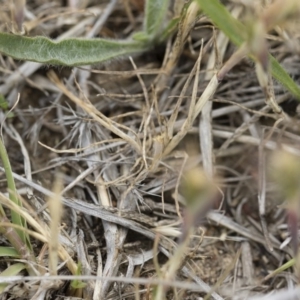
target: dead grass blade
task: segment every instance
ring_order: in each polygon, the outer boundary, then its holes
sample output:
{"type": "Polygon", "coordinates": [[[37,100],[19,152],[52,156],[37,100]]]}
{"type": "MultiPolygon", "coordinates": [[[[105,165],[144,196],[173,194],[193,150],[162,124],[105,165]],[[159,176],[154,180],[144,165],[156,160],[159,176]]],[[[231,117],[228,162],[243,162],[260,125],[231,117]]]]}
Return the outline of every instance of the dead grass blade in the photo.
{"type": "MultiPolygon", "coordinates": [[[[117,128],[117,124],[106,117],[98,111],[90,104],[84,102],[69,91],[65,86],[58,78],[52,70],[48,74],[49,77],[65,95],[77,105],[80,107],[89,115],[96,121],[103,126],[114,133],[121,138],[133,146],[133,147],[138,153],[142,153],[140,145],[132,138],[128,137],[130,136],[124,133],[124,132],[117,128]]],[[[125,128],[130,132],[132,132],[134,136],[136,134],[129,129],[130,128],[125,128]]]]}

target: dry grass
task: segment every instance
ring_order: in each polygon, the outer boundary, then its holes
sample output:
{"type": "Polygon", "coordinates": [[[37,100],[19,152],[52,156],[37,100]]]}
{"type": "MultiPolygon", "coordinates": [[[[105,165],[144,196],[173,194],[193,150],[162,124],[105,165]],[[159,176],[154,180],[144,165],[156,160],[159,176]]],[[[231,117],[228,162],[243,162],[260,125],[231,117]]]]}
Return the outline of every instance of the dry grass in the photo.
{"type": "MultiPolygon", "coordinates": [[[[29,62],[21,63],[1,56],[0,92],[13,106],[20,93],[20,99],[13,111],[14,117],[4,120],[4,112],[0,112],[4,141],[8,151],[19,193],[26,204],[24,215],[30,227],[37,263],[37,277],[12,278],[1,299],[60,299],[60,295],[88,299],[201,299],[245,299],[298,284],[296,273],[292,268],[267,281],[263,281],[268,274],[293,257],[292,246],[285,242],[289,237],[285,209],[268,175],[269,158],[274,151],[280,148],[299,157],[299,104],[277,83],[273,82],[274,95],[285,113],[276,113],[265,101],[265,96],[257,80],[252,61],[245,59],[229,72],[220,84],[214,73],[234,52],[234,47],[223,34],[214,29],[206,17],[201,17],[196,24],[186,23],[182,31],[161,45],[142,55],[91,68],[54,68],[29,62]],[[181,234],[191,219],[185,208],[186,196],[180,184],[188,171],[202,167],[209,183],[212,178],[219,192],[208,195],[203,207],[191,216],[196,229],[183,240],[181,234]],[[71,283],[69,275],[83,275],[71,283]],[[61,212],[60,204],[64,205],[62,218],[58,219],[61,212]],[[55,207],[46,204],[48,200],[56,203],[55,207]],[[80,263],[80,272],[75,271],[80,263]]],[[[41,34],[55,38],[76,36],[122,38],[139,29],[143,21],[141,5],[143,1],[81,1],[77,9],[75,1],[67,1],[73,8],[62,6],[62,1],[29,1],[25,25],[30,35],[41,34]]],[[[268,35],[270,50],[297,82],[299,75],[299,33],[292,31],[284,31],[278,28],[268,35]]],[[[233,15],[243,17],[246,9],[239,1],[226,1],[233,15]]],[[[2,9],[1,14],[1,30],[6,32],[9,19],[9,10],[2,9]]],[[[6,203],[7,182],[1,172],[1,203],[6,203]]],[[[4,270],[12,260],[1,257],[0,269],[4,270]]],[[[3,7],[9,7],[9,1],[4,1],[3,7]]],[[[203,184],[196,175],[196,184],[203,184]]],[[[7,245],[3,239],[0,244],[7,245]]]]}

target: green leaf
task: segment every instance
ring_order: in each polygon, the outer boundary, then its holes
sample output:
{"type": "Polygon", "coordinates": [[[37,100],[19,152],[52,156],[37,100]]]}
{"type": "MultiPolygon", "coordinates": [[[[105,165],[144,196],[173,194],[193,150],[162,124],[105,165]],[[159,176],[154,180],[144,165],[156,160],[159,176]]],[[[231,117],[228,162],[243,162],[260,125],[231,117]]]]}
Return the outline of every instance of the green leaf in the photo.
{"type": "Polygon", "coordinates": [[[164,29],[159,37],[159,41],[163,41],[167,39],[175,30],[176,29],[178,24],[180,20],[180,17],[175,17],[177,18],[172,19],[164,29]]]}
{"type": "MultiPolygon", "coordinates": [[[[2,161],[5,172],[8,187],[9,191],[9,199],[16,204],[21,207],[21,203],[17,196],[17,192],[14,179],[13,176],[11,166],[7,152],[4,144],[1,138],[0,139],[0,157],[2,161]]],[[[11,217],[12,223],[22,227],[27,228],[25,220],[16,212],[13,210],[11,210],[11,217]]],[[[24,243],[28,243],[29,242],[29,238],[28,234],[21,230],[17,229],[16,231],[17,231],[20,237],[24,243]]],[[[5,216],[2,206],[0,206],[0,211],[1,215],[5,216]]]]}
{"type": "MultiPolygon", "coordinates": [[[[4,96],[0,94],[0,109],[4,110],[2,111],[7,111],[9,107],[8,101],[6,100],[4,96]]],[[[12,118],[16,115],[12,112],[8,112],[6,115],[7,120],[8,118],[12,118]]]]}
{"type": "Polygon", "coordinates": [[[87,285],[87,284],[83,282],[78,280],[74,280],[73,282],[72,280],[71,286],[72,284],[72,288],[77,289],[85,288],[87,285]]]}
{"type": "Polygon", "coordinates": [[[23,270],[26,269],[26,265],[22,263],[16,263],[10,266],[2,272],[0,273],[0,277],[13,276],[17,275],[18,274],[23,270]]]}
{"type": "Polygon", "coordinates": [[[299,86],[295,83],[289,75],[273,56],[269,54],[269,59],[271,64],[272,76],[286,88],[293,95],[299,100],[300,100],[300,90],[299,86]]]}
{"type": "Polygon", "coordinates": [[[225,6],[221,4],[218,0],[213,0],[209,1],[203,0],[197,0],[201,10],[209,17],[216,26],[222,30],[233,43],[239,46],[246,40],[246,29],[244,25],[239,21],[232,16],[225,6]]]}
{"type": "Polygon", "coordinates": [[[148,34],[143,31],[139,31],[139,32],[134,33],[132,37],[135,41],[147,42],[149,39],[149,38],[148,34]]]}
{"type": "Polygon", "coordinates": [[[19,253],[17,252],[15,248],[11,247],[8,247],[0,246],[0,257],[16,257],[16,258],[20,257],[19,253]]]}
{"type": "MultiPolygon", "coordinates": [[[[71,285],[72,288],[75,289],[80,289],[86,287],[87,284],[81,281],[82,280],[74,279],[76,280],[72,280],[71,285]]],[[[77,271],[76,270],[76,275],[80,276],[82,272],[82,265],[79,261],[77,271]]]]}
{"type": "MultiPolygon", "coordinates": [[[[209,16],[212,21],[219,29],[223,31],[232,42],[238,46],[241,46],[243,42],[245,42],[247,38],[246,32],[247,32],[245,25],[240,22],[231,15],[224,5],[223,5],[217,0],[196,0],[200,7],[207,16],[209,16]]],[[[292,94],[300,101],[300,89],[299,87],[277,61],[273,56],[269,54],[269,60],[270,60],[272,76],[277,80],[292,94]]]]}
{"type": "Polygon", "coordinates": [[[8,108],[8,102],[3,95],[0,94],[0,108],[4,110],[7,110],[8,108]]]}
{"type": "Polygon", "coordinates": [[[292,259],[291,259],[287,262],[275,270],[265,277],[263,281],[265,281],[283,272],[289,268],[295,265],[296,261],[296,259],[294,258],[292,259]]]}
{"type": "Polygon", "coordinates": [[[147,0],[146,2],[144,24],[144,30],[149,37],[156,37],[163,29],[163,23],[166,19],[166,15],[169,3],[169,0],[147,0]]]}
{"type": "Polygon", "coordinates": [[[41,36],[35,37],[28,37],[4,33],[0,33],[0,52],[5,55],[10,56],[16,59],[36,62],[55,65],[74,66],[96,64],[123,56],[141,52],[147,48],[146,44],[141,42],[133,41],[108,40],[99,38],[91,39],[73,38],[67,39],[57,42],[41,36]]]}
{"type": "Polygon", "coordinates": [[[76,38],[72,38],[59,41],[54,41],[45,37],[40,36],[34,37],[28,37],[0,32],[0,53],[14,58],[19,60],[32,61],[47,64],[67,66],[78,66],[96,64],[104,62],[124,56],[142,52],[150,47],[150,41],[157,37],[162,31],[163,22],[165,21],[169,0],[147,0],[145,8],[145,12],[144,33],[138,33],[134,36],[134,40],[110,40],[97,38],[93,39],[76,38]]]}
{"type": "MultiPolygon", "coordinates": [[[[6,269],[0,274],[1,277],[5,277],[18,275],[22,270],[26,269],[26,268],[25,264],[21,263],[17,263],[10,266],[6,269]]],[[[0,286],[0,294],[2,293],[8,284],[4,283],[1,283],[0,286]]]]}

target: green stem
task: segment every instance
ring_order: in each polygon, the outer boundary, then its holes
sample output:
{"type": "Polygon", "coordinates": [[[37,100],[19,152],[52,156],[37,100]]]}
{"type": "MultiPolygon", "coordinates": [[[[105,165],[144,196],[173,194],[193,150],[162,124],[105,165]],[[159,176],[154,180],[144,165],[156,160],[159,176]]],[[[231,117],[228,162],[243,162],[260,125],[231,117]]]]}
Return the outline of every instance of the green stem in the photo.
{"type": "MultiPolygon", "coordinates": [[[[29,236],[25,231],[12,228],[8,227],[1,226],[1,223],[5,223],[9,224],[10,222],[6,216],[5,212],[1,204],[0,206],[0,232],[8,239],[11,244],[16,250],[24,260],[31,262],[35,262],[35,258],[32,252],[29,236]]],[[[16,188],[8,155],[1,137],[0,139],[0,156],[3,163],[4,168],[8,186],[10,200],[16,204],[21,207],[21,203],[16,195],[18,194],[16,188]]],[[[11,215],[12,223],[22,227],[26,230],[27,227],[26,222],[18,213],[11,209],[11,215]]],[[[28,271],[30,275],[36,275],[29,263],[28,265],[28,271]]]]}
{"type": "Polygon", "coordinates": [[[36,262],[35,258],[33,254],[27,246],[26,243],[23,242],[21,238],[17,232],[17,230],[10,226],[9,227],[10,222],[8,218],[7,217],[2,215],[2,213],[3,209],[1,205],[0,228],[0,233],[4,235],[10,243],[19,254],[24,261],[29,262],[25,265],[27,266],[27,270],[30,276],[36,276],[36,272],[32,266],[36,262]],[[1,224],[7,224],[7,226],[1,226],[1,224]]]}
{"type": "MultiPolygon", "coordinates": [[[[7,179],[8,188],[9,196],[10,200],[19,206],[21,206],[21,204],[19,200],[16,195],[17,195],[17,192],[14,180],[10,163],[6,149],[1,138],[0,139],[0,156],[3,163],[3,166],[5,170],[6,179],[7,179]]],[[[11,210],[11,214],[12,222],[17,225],[24,226],[25,222],[23,218],[17,213],[15,211],[11,210]]],[[[26,242],[26,240],[24,232],[17,230],[17,231],[23,242],[26,242]]],[[[0,211],[2,216],[5,216],[5,214],[2,206],[0,206],[0,211]]]]}

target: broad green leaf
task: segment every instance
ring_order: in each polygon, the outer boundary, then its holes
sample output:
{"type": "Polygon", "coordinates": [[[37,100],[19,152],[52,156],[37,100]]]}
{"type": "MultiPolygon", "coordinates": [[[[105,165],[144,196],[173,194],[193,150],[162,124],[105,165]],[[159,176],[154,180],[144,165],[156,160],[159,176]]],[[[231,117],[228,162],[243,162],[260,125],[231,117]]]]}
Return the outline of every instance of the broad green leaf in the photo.
{"type": "Polygon", "coordinates": [[[28,37],[10,34],[8,33],[0,33],[0,53],[10,56],[16,59],[36,62],[54,65],[73,66],[96,64],[120,57],[121,56],[128,55],[143,51],[146,47],[145,43],[134,41],[109,40],[97,38],[93,39],[72,38],[59,41],[59,42],[54,41],[45,37],[28,37]]]}
{"type": "Polygon", "coordinates": [[[141,42],[147,42],[149,40],[149,36],[144,31],[141,31],[134,33],[132,37],[133,39],[133,40],[141,42]]]}
{"type": "Polygon", "coordinates": [[[166,15],[169,3],[169,0],[147,0],[146,3],[145,9],[144,26],[144,30],[149,37],[157,37],[159,34],[163,29],[163,23],[166,19],[166,15]]]}
{"type": "MultiPolygon", "coordinates": [[[[21,263],[17,263],[10,266],[6,269],[0,274],[0,277],[14,276],[19,274],[22,270],[26,269],[26,268],[25,264],[21,263]]],[[[1,285],[0,283],[0,294],[2,293],[7,285],[6,283],[2,283],[1,285]]]]}
{"type": "MultiPolygon", "coordinates": [[[[217,27],[225,33],[232,42],[238,46],[241,46],[243,42],[245,42],[247,38],[246,34],[246,27],[239,21],[232,16],[228,11],[225,6],[220,3],[219,0],[196,0],[200,7],[203,11],[212,21],[217,27]]],[[[272,55],[269,55],[269,58],[271,66],[272,76],[278,81],[300,101],[300,88],[292,79],[272,55]]]]}
{"type": "Polygon", "coordinates": [[[12,247],[8,247],[0,246],[0,257],[6,257],[4,256],[11,257],[20,257],[19,253],[15,250],[16,249],[12,247]]]}

